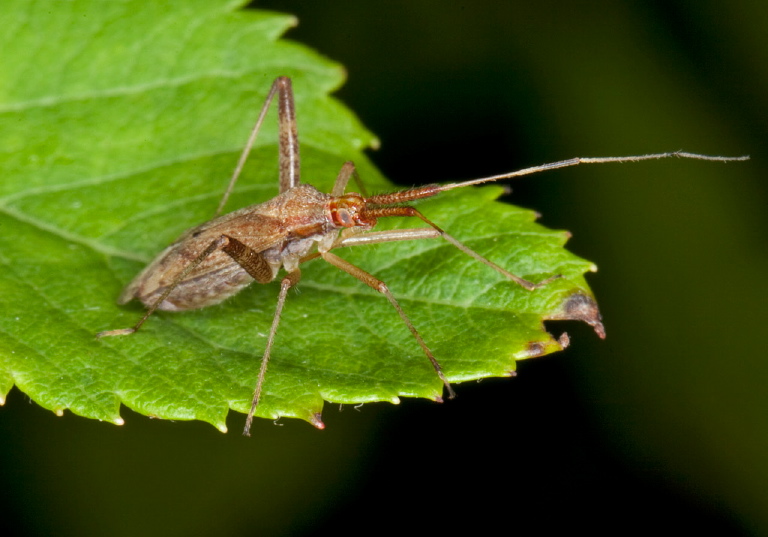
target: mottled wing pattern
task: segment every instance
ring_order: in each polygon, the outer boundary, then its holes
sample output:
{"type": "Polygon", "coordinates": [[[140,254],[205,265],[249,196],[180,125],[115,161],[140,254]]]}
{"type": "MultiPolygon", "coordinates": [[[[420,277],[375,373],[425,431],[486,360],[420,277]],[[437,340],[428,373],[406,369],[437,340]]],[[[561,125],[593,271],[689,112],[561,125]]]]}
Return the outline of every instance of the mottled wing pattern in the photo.
{"type": "MultiPolygon", "coordinates": [[[[223,234],[235,238],[255,251],[260,252],[277,245],[286,238],[279,218],[261,213],[262,206],[268,212],[270,208],[268,203],[247,207],[215,219],[187,231],[175,242],[158,255],[123,291],[117,302],[123,304],[135,298],[150,306],[192,261],[196,259],[209,245],[223,234]]],[[[254,280],[224,251],[217,251],[208,256],[202,263],[181,281],[167,299],[160,305],[159,309],[175,311],[203,307],[217,303],[231,296],[254,280]]]]}

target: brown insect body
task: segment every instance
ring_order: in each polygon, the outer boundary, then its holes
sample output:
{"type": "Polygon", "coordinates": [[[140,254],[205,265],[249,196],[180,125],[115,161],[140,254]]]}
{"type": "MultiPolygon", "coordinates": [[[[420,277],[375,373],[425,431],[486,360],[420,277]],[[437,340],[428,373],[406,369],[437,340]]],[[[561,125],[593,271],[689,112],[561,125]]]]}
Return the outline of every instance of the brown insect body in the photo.
{"type": "MultiPolygon", "coordinates": [[[[515,275],[477,253],[445,232],[408,203],[453,189],[587,163],[624,162],[665,158],[673,156],[718,161],[743,160],[749,157],[715,157],[679,152],[623,157],[577,158],[537,166],[505,174],[445,185],[429,185],[408,190],[365,197],[355,193],[344,194],[349,178],[355,178],[364,192],[351,161],[343,165],[330,194],[322,193],[312,186],[300,182],[299,149],[291,81],[286,77],[280,77],[274,82],[216,213],[220,214],[240,173],[273,98],[277,93],[279,120],[280,193],[273,199],[226,214],[189,230],[167,248],[128,285],[119,297],[120,305],[136,298],[147,306],[147,311],[134,327],[100,332],[97,337],[128,335],[136,332],[156,309],[174,311],[201,308],[218,303],[235,294],[254,281],[265,283],[275,280],[281,267],[285,270],[254,393],[244,432],[247,436],[261,396],[271,351],[289,290],[301,280],[301,263],[320,257],[385,296],[428,358],[450,397],[455,395],[439,363],[384,282],[333,253],[333,249],[377,243],[440,238],[529,291],[534,291],[561,276],[555,275],[535,283],[515,275]],[[430,227],[372,231],[377,219],[391,216],[416,217],[430,227]]],[[[606,336],[597,307],[592,297],[582,296],[579,310],[566,317],[589,322],[601,338],[606,336]]]]}
{"type": "Polygon", "coordinates": [[[340,229],[347,227],[372,227],[355,215],[362,214],[364,201],[358,194],[352,194],[336,197],[321,192],[311,185],[300,184],[264,203],[249,206],[217,218],[187,231],[152,262],[125,288],[118,301],[121,305],[135,298],[149,307],[172,285],[176,286],[157,308],[166,311],[179,311],[202,308],[222,302],[253,282],[254,278],[237,262],[221,249],[212,253],[180,281],[175,281],[183,269],[196,259],[211,242],[223,235],[235,239],[263,257],[270,269],[270,273],[264,276],[265,281],[274,281],[281,266],[288,272],[295,270],[303,258],[320,242],[330,245],[340,229]]]}

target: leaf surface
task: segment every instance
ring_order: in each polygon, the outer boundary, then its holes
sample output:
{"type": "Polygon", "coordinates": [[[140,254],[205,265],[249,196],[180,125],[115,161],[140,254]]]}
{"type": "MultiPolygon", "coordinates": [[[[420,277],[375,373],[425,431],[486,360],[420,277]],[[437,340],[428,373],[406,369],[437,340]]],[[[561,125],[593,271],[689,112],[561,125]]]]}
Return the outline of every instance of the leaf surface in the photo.
{"type": "MultiPolygon", "coordinates": [[[[50,2],[8,0],[0,6],[6,29],[0,37],[3,73],[0,77],[0,264],[0,402],[14,384],[43,407],[121,424],[120,403],[142,413],[165,419],[200,419],[224,430],[228,409],[247,412],[274,309],[279,284],[253,285],[225,303],[198,311],[155,314],[135,336],[95,340],[98,331],[133,326],[144,310],[136,303],[120,307],[114,303],[122,288],[158,253],[186,229],[211,218],[271,82],[280,74],[293,78],[302,151],[302,180],[328,192],[343,161],[353,159],[371,192],[393,189],[360,151],[377,142],[353,114],[328,95],[343,83],[344,69],[309,49],[279,38],[296,21],[288,15],[238,10],[239,3],[204,0],[149,3],[135,0],[50,2]]],[[[543,319],[575,318],[598,323],[597,310],[582,274],[595,267],[563,249],[568,234],[539,227],[533,212],[497,202],[501,187],[463,188],[419,205],[427,216],[471,248],[518,275],[537,282],[556,273],[564,278],[530,293],[439,239],[392,243],[339,250],[340,255],[386,282],[454,382],[512,374],[516,360],[559,350],[563,344],[543,330],[543,319]]],[[[397,402],[402,395],[440,399],[443,387],[421,350],[387,300],[348,275],[316,259],[302,267],[302,282],[288,299],[272,355],[259,417],[298,417],[321,427],[322,403],[397,402]]],[[[276,112],[269,115],[227,210],[268,200],[277,193],[276,112]]],[[[383,223],[381,227],[419,227],[402,219],[383,223]]]]}

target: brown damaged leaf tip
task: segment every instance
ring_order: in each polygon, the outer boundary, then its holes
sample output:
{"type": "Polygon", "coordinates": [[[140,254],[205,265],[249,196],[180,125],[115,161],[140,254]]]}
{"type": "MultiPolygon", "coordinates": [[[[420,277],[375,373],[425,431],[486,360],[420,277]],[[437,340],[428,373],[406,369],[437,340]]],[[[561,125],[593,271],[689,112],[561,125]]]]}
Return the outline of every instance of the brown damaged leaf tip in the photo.
{"type": "Polygon", "coordinates": [[[548,320],[573,320],[582,321],[592,326],[596,333],[601,339],[605,339],[606,334],[601,315],[596,301],[590,296],[580,293],[574,293],[568,297],[563,303],[560,312],[548,317],[548,320]]]}

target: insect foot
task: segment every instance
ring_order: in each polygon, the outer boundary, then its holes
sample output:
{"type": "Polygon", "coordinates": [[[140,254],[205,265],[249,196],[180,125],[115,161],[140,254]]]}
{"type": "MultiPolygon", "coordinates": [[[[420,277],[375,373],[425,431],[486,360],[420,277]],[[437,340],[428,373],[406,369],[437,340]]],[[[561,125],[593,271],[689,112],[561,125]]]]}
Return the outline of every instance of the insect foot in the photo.
{"type": "Polygon", "coordinates": [[[136,332],[136,328],[126,328],[124,329],[120,329],[104,331],[97,333],[95,338],[99,339],[104,337],[119,336],[128,335],[136,332]]]}

